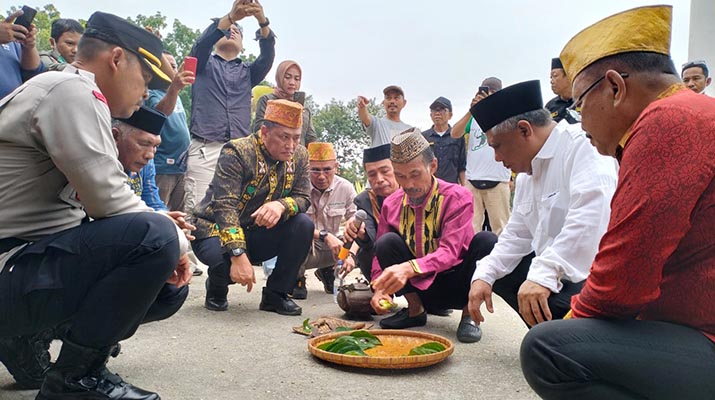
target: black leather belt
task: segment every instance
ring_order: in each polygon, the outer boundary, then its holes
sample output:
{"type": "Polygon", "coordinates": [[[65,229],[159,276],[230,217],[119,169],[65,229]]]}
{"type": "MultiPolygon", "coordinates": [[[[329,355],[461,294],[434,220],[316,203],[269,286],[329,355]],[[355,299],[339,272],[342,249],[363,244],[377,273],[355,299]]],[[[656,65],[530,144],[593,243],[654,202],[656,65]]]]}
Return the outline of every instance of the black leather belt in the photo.
{"type": "Polygon", "coordinates": [[[0,254],[7,252],[12,249],[23,244],[28,243],[28,241],[27,241],[13,237],[9,238],[0,239],[0,254]]]}

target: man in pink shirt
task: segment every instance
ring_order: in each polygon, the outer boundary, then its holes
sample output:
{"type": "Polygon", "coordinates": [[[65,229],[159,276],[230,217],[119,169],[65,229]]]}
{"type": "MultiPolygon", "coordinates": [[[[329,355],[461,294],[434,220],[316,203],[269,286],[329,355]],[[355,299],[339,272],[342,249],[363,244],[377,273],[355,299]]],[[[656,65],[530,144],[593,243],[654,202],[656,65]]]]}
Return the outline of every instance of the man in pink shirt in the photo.
{"type": "Polygon", "coordinates": [[[426,325],[425,307],[448,309],[463,309],[463,314],[456,334],[460,341],[469,343],[481,340],[481,331],[471,318],[467,309],[470,278],[475,269],[475,261],[490,253],[495,241],[480,237],[481,233],[475,236],[471,222],[473,214],[472,197],[468,190],[461,186],[445,182],[432,176],[437,166],[437,161],[427,141],[416,128],[412,128],[392,138],[391,155],[395,177],[401,188],[384,200],[378,226],[376,245],[376,254],[372,268],[372,284],[374,292],[371,304],[378,314],[386,313],[385,302],[391,302],[391,295],[404,295],[408,302],[408,307],[380,321],[381,328],[399,329],[426,325]]]}

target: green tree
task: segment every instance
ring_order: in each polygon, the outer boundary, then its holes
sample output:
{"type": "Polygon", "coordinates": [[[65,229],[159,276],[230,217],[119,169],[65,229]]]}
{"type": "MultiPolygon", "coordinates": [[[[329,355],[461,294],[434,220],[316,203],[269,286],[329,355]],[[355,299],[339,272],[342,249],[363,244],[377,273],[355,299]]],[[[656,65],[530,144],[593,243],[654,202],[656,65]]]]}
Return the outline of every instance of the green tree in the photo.
{"type": "Polygon", "coordinates": [[[176,57],[177,60],[183,60],[189,53],[192,47],[200,35],[201,31],[197,29],[192,29],[182,23],[177,19],[174,19],[172,27],[172,31],[169,33],[164,41],[164,45],[167,51],[176,57]]]}
{"type": "Polygon", "coordinates": [[[155,34],[160,38],[162,38],[161,31],[167,27],[166,16],[162,15],[160,11],[158,11],[153,15],[149,16],[145,16],[141,14],[137,15],[136,18],[127,17],[128,21],[133,23],[150,31],[155,34]]]}
{"type": "MultiPolygon", "coordinates": [[[[174,56],[179,64],[183,61],[202,32],[198,29],[193,29],[174,18],[172,25],[172,30],[164,36],[163,32],[168,28],[167,17],[159,11],[152,15],[144,15],[140,14],[133,18],[127,16],[127,20],[137,25],[148,29],[162,39],[164,48],[174,56]]],[[[33,6],[38,11],[33,22],[38,30],[36,46],[39,51],[51,50],[51,46],[49,41],[52,21],[61,17],[61,12],[51,3],[43,7],[33,6]]],[[[180,91],[180,98],[186,110],[187,122],[190,121],[191,105],[191,90],[190,86],[180,91]]],[[[252,53],[247,54],[241,53],[240,58],[245,62],[253,62],[257,57],[252,53]]],[[[19,7],[13,6],[6,13],[7,17],[17,11],[19,7]]],[[[80,20],[81,25],[86,26],[86,21],[80,20]]],[[[268,84],[267,81],[261,84],[268,84]]]]}
{"type": "MultiPolygon", "coordinates": [[[[340,166],[339,175],[352,182],[364,182],[364,172],[362,166],[362,150],[370,145],[370,140],[363,128],[358,116],[356,100],[350,100],[347,104],[333,98],[329,103],[317,109],[313,114],[313,122],[319,141],[332,143],[335,148],[340,166]]],[[[372,99],[368,106],[369,113],[374,116],[381,117],[385,115],[385,110],[372,99]]],[[[311,107],[312,97],[310,102],[306,102],[307,107],[311,107]]]]}

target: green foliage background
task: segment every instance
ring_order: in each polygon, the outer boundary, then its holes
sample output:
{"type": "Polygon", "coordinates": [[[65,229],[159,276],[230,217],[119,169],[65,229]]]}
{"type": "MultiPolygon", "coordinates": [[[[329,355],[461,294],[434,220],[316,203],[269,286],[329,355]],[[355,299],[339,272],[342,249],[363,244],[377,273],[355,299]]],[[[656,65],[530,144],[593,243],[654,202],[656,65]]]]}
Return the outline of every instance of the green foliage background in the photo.
{"type": "MultiPolygon", "coordinates": [[[[314,102],[312,96],[307,96],[306,106],[312,110],[314,127],[320,141],[334,143],[340,166],[340,175],[354,183],[364,183],[365,179],[361,163],[363,149],[369,146],[370,141],[362,126],[357,114],[356,99],[346,101],[333,99],[328,103],[321,106],[314,102]]],[[[158,11],[152,15],[138,15],[126,19],[136,24],[148,28],[162,39],[165,49],[175,56],[178,63],[187,56],[202,30],[191,28],[175,18],[170,25],[165,15],[158,11]]],[[[52,3],[41,6],[30,6],[38,10],[34,23],[38,30],[37,47],[39,51],[51,50],[51,46],[49,41],[52,21],[62,17],[60,11],[52,3]]],[[[191,89],[187,86],[179,95],[186,110],[188,122],[191,108],[191,89]]],[[[384,117],[385,111],[379,103],[373,98],[368,106],[369,113],[378,117],[384,117]]],[[[239,56],[246,62],[253,62],[257,57],[252,54],[243,54],[239,56]]],[[[8,16],[18,10],[15,5],[5,12],[8,16]]],[[[264,82],[260,84],[275,86],[270,82],[264,82]]],[[[86,25],[86,20],[80,20],[81,25],[86,25]]]]}

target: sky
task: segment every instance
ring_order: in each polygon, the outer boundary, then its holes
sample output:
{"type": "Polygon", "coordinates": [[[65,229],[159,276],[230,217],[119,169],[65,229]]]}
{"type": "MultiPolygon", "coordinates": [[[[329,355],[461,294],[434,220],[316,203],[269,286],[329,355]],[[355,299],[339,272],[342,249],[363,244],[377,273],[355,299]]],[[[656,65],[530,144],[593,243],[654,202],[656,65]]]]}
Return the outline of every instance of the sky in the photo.
{"type": "MultiPolygon", "coordinates": [[[[635,7],[653,4],[672,4],[674,9],[671,53],[677,67],[687,61],[690,1],[584,0],[499,0],[448,0],[434,1],[412,0],[263,0],[261,4],[277,37],[275,67],[281,60],[292,59],[301,65],[303,73],[302,88],[321,106],[334,98],[345,102],[362,95],[382,101],[382,88],[395,83],[404,89],[407,102],[401,120],[424,130],[430,127],[429,106],[436,97],[444,96],[452,101],[454,110],[453,123],[464,115],[482,80],[489,76],[499,77],[506,86],[527,80],[540,79],[545,102],[554,96],[549,85],[550,59],[557,56],[570,38],[584,28],[609,15],[635,7]]],[[[122,16],[151,15],[158,11],[166,16],[170,26],[175,18],[192,28],[203,30],[210,22],[210,18],[224,15],[231,9],[232,1],[140,0],[53,0],[63,18],[87,19],[96,9],[122,16]]],[[[258,43],[252,40],[253,34],[246,34],[245,46],[248,53],[259,54],[258,43]]],[[[241,21],[245,32],[254,32],[258,27],[254,17],[241,21]]],[[[265,77],[275,83],[275,68],[265,77]]]]}

